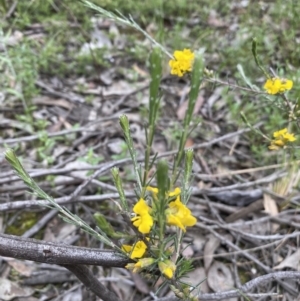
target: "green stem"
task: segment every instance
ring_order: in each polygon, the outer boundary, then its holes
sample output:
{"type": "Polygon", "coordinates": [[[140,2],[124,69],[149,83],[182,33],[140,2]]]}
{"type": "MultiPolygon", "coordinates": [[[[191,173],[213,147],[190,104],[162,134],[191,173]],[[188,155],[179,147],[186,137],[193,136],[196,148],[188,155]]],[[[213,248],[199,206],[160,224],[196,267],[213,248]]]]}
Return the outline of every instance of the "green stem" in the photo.
{"type": "Polygon", "coordinates": [[[158,115],[160,103],[159,90],[160,83],[162,74],[162,63],[161,52],[159,48],[154,48],[150,56],[150,73],[151,79],[149,93],[149,107],[148,122],[149,124],[148,129],[145,129],[146,137],[146,146],[144,164],[144,174],[142,183],[143,187],[141,193],[142,199],[145,195],[148,179],[148,175],[151,168],[150,159],[151,154],[151,150],[154,138],[156,123],[158,115]]]}
{"type": "Polygon", "coordinates": [[[253,38],[252,43],[252,53],[256,64],[259,68],[264,74],[266,77],[266,78],[270,79],[271,77],[268,73],[264,68],[260,62],[259,59],[257,52],[257,42],[256,38],[253,38]]]}
{"type": "Polygon", "coordinates": [[[192,74],[191,79],[191,89],[189,94],[189,98],[188,107],[184,119],[184,124],[183,131],[181,136],[177,154],[175,158],[173,168],[171,181],[171,185],[170,189],[172,190],[175,184],[176,180],[178,176],[178,168],[181,163],[183,157],[185,145],[189,134],[189,128],[192,118],[195,105],[198,97],[200,85],[202,81],[204,66],[202,54],[200,51],[195,54],[195,60],[193,66],[192,74]]]}

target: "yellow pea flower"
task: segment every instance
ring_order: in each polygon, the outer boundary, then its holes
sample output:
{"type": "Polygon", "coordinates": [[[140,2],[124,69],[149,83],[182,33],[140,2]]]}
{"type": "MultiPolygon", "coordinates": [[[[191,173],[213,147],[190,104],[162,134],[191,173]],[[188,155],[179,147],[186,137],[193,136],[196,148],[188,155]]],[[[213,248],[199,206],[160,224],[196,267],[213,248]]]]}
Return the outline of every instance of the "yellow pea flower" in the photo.
{"type": "Polygon", "coordinates": [[[155,262],[155,259],[153,258],[141,258],[143,259],[139,259],[136,263],[130,263],[125,266],[125,268],[126,268],[133,271],[133,273],[136,273],[142,270],[142,269],[151,265],[155,262]]]}
{"type": "Polygon", "coordinates": [[[288,142],[292,142],[296,141],[296,138],[293,133],[288,133],[287,127],[286,129],[285,127],[284,129],[277,131],[273,133],[273,138],[274,138],[271,142],[270,146],[269,147],[270,150],[277,150],[280,148],[284,147],[288,142]]]}
{"type": "Polygon", "coordinates": [[[122,251],[123,249],[126,253],[130,254],[130,258],[133,259],[141,258],[145,253],[147,248],[147,245],[143,242],[145,241],[137,241],[133,246],[129,245],[122,245],[122,251]]]}
{"type": "Polygon", "coordinates": [[[181,202],[180,197],[180,188],[176,188],[173,192],[169,193],[169,196],[174,196],[176,197],[175,201],[170,202],[168,207],[170,208],[166,209],[167,223],[169,225],[173,225],[178,227],[185,231],[187,226],[194,226],[197,222],[196,218],[192,215],[190,210],[181,202]]]}
{"type": "MultiPolygon", "coordinates": [[[[175,200],[170,202],[169,204],[169,208],[165,210],[168,225],[173,225],[178,227],[185,231],[187,226],[191,226],[195,225],[197,221],[195,217],[193,216],[192,215],[190,210],[182,203],[180,197],[181,191],[182,190],[178,187],[173,190],[174,191],[168,192],[167,196],[170,198],[175,198],[175,200]]],[[[148,185],[147,190],[152,192],[153,196],[153,197],[157,199],[158,189],[154,187],[149,186],[148,185]]]]}
{"type": "Polygon", "coordinates": [[[132,273],[137,273],[141,271],[141,268],[139,268],[135,266],[137,264],[135,263],[128,263],[125,267],[126,269],[131,270],[134,272],[132,273]]]}
{"type": "Polygon", "coordinates": [[[178,187],[174,189],[174,191],[169,192],[168,195],[170,197],[176,197],[176,201],[178,198],[179,202],[180,200],[181,189],[178,187]]]}
{"type": "Polygon", "coordinates": [[[288,90],[290,90],[293,86],[293,81],[291,80],[274,77],[275,78],[271,78],[267,79],[266,84],[265,82],[264,89],[268,92],[266,93],[274,95],[279,93],[283,93],[288,90]]]}
{"type": "Polygon", "coordinates": [[[158,263],[159,270],[161,271],[163,275],[170,279],[172,279],[176,270],[176,265],[170,260],[165,260],[158,263]]]}
{"type": "Polygon", "coordinates": [[[145,200],[141,198],[135,205],[133,208],[133,212],[137,215],[130,220],[132,221],[134,226],[138,228],[138,231],[144,234],[146,234],[150,232],[151,228],[153,225],[153,219],[151,215],[150,214],[151,208],[146,204],[145,200]]]}
{"type": "Polygon", "coordinates": [[[150,186],[148,186],[147,185],[146,190],[152,192],[153,194],[153,195],[157,196],[158,192],[158,188],[150,186]]]}
{"type": "Polygon", "coordinates": [[[176,226],[180,228],[184,231],[186,231],[185,227],[190,226],[194,226],[197,222],[196,218],[192,215],[190,210],[182,203],[178,200],[175,201],[170,203],[169,207],[166,211],[167,219],[167,224],[176,226]]]}
{"type": "Polygon", "coordinates": [[[171,59],[169,62],[169,66],[171,67],[171,74],[174,75],[181,77],[187,72],[189,72],[192,70],[192,66],[194,61],[195,54],[189,49],[185,49],[182,51],[175,51],[173,55],[175,59],[171,59]]]}

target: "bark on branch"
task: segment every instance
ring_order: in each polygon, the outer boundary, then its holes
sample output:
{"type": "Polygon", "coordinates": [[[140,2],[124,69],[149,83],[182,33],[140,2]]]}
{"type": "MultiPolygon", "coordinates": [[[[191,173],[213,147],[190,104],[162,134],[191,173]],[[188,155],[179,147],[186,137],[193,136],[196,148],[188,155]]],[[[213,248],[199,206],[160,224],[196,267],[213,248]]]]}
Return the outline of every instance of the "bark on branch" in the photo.
{"type": "Polygon", "coordinates": [[[113,251],[79,247],[61,244],[52,243],[33,239],[24,238],[12,235],[0,234],[0,256],[10,257],[38,262],[62,265],[77,265],[81,264],[92,265],[97,265],[107,267],[123,267],[131,261],[127,258],[122,256],[113,251]]]}
{"type": "MultiPolygon", "coordinates": [[[[284,280],[289,279],[300,280],[300,272],[290,271],[284,271],[282,272],[277,272],[259,276],[249,281],[237,289],[226,291],[214,293],[205,293],[197,295],[200,301],[206,301],[227,300],[231,298],[238,298],[244,296],[256,295],[254,294],[250,294],[250,291],[260,286],[262,286],[273,281],[284,280]]],[[[166,297],[157,299],[157,301],[181,301],[176,297],[166,297]]],[[[256,294],[258,298],[260,295],[268,295],[266,294],[256,294]]],[[[273,294],[268,294],[271,295],[273,294]]]]}
{"type": "Polygon", "coordinates": [[[70,271],[85,285],[87,289],[89,289],[93,292],[104,301],[121,301],[114,293],[109,290],[103,285],[100,282],[85,265],[62,265],[70,271]]]}
{"type": "Polygon", "coordinates": [[[99,282],[99,281],[84,264],[93,265],[98,265],[106,267],[124,267],[130,260],[112,251],[87,248],[71,246],[62,244],[58,244],[10,235],[0,234],[0,256],[3,256],[52,264],[57,264],[63,266],[69,270],[89,289],[104,301],[120,301],[116,295],[99,282]]]}

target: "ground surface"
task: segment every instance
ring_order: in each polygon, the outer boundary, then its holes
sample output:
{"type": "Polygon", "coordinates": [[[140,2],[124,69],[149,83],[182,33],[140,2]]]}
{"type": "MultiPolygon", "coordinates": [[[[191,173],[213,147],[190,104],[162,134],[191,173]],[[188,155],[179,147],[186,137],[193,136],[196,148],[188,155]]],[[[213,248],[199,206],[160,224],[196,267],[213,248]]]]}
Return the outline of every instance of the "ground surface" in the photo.
{"type": "MultiPolygon", "coordinates": [[[[0,1],[1,20],[0,61],[0,107],[1,153],[7,147],[13,147],[25,167],[44,190],[59,201],[74,202],[68,208],[93,226],[92,214],[101,210],[120,230],[123,224],[115,212],[112,200],[117,197],[110,173],[110,162],[120,167],[127,192],[134,189],[132,169],[125,146],[118,119],[124,112],[129,118],[138,155],[142,155],[145,144],[143,128],[149,89],[148,55],[152,45],[140,33],[101,17],[78,1],[15,1],[0,1]],[[96,179],[73,196],[75,189],[100,168],[104,169],[96,179]]],[[[206,278],[199,290],[204,293],[231,290],[256,277],[278,271],[299,269],[299,224],[298,170],[280,166],[290,158],[280,152],[268,152],[268,142],[263,137],[250,131],[239,116],[242,110],[252,125],[260,123],[260,128],[269,138],[275,131],[287,126],[286,115],[276,105],[259,95],[224,85],[205,83],[200,93],[194,114],[199,124],[192,133],[187,144],[195,149],[193,194],[189,205],[199,222],[187,235],[186,255],[194,258],[196,268],[191,277],[195,284],[206,278]]],[[[278,73],[294,80],[293,98],[300,93],[298,86],[300,47],[299,15],[300,5],[297,1],[180,1],[151,1],[146,5],[140,1],[103,1],[97,0],[96,4],[131,15],[147,32],[172,52],[176,49],[189,48],[194,49],[205,48],[205,64],[223,82],[247,87],[237,66],[241,66],[247,78],[260,89],[265,79],[253,60],[251,49],[252,37],[257,37],[260,57],[266,68],[271,67],[278,73]]],[[[102,247],[99,243],[60,219],[56,212],[33,205],[35,197],[29,194],[24,186],[1,155],[0,191],[1,231],[5,233],[82,246],[102,247]]],[[[4,259],[1,268],[2,285],[15,284],[15,295],[25,297],[21,300],[92,300],[97,299],[61,267],[4,259]]],[[[189,89],[188,78],[179,79],[170,75],[166,57],[161,87],[162,95],[161,114],[152,151],[161,155],[176,148],[189,89]]],[[[149,292],[157,290],[149,283],[123,269],[109,269],[95,268],[94,272],[101,277],[109,277],[107,283],[123,300],[150,300],[149,292]]],[[[279,294],[280,298],[263,296],[240,300],[297,300],[300,282],[295,279],[283,283],[269,281],[251,291],[255,293],[279,294]]],[[[10,300],[12,295],[4,297],[0,288],[0,299],[10,300]]],[[[161,290],[158,297],[166,296],[167,291],[161,290]]]]}

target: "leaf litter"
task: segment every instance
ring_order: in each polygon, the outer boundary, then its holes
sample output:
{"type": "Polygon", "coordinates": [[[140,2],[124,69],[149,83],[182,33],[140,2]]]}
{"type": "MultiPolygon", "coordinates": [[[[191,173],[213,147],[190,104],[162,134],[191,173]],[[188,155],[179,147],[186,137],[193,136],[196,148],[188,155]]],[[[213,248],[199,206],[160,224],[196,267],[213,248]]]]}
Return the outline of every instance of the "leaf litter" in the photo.
{"type": "MultiPolygon", "coordinates": [[[[16,117],[25,113],[24,109],[12,94],[4,93],[0,104],[2,144],[16,146],[30,172],[43,172],[38,181],[54,198],[70,195],[101,163],[95,159],[100,156],[106,163],[114,160],[113,155],[119,155],[122,160],[122,134],[116,122],[120,114],[125,113],[129,116],[137,149],[143,149],[143,123],[140,109],[148,99],[148,74],[145,62],[129,55],[124,50],[133,46],[129,35],[116,24],[102,20],[94,19],[88,42],[80,42],[77,55],[83,57],[91,51],[105,50],[102,59],[109,66],[97,68],[88,63],[85,67],[91,71],[82,75],[71,74],[67,76],[41,74],[35,83],[39,91],[32,101],[35,120],[41,124],[33,125],[16,117]],[[47,146],[41,137],[33,137],[43,122],[48,123],[43,127],[54,144],[47,146]],[[72,133],[77,127],[81,130],[72,133]],[[55,132],[58,136],[49,136],[55,132]]],[[[235,289],[238,285],[233,276],[233,267],[236,261],[239,267],[239,280],[243,283],[267,272],[256,265],[255,271],[244,253],[249,252],[269,268],[269,273],[283,269],[299,270],[299,237],[273,240],[269,238],[277,233],[281,235],[298,231],[299,227],[297,190],[298,176],[291,176],[289,170],[286,174],[285,190],[281,192],[268,185],[278,183],[279,176],[274,173],[266,183],[255,183],[266,174],[262,172],[246,172],[235,176],[231,172],[245,170],[245,163],[254,166],[257,162],[251,155],[249,141],[242,134],[238,140],[229,139],[200,148],[201,156],[195,158],[195,164],[198,168],[194,178],[201,172],[205,175],[200,182],[195,181],[194,187],[200,187],[190,202],[191,209],[204,219],[205,230],[198,228],[189,236],[192,240],[186,256],[196,256],[195,269],[187,280],[196,284],[207,278],[199,287],[200,292],[207,293],[235,289]],[[228,224],[224,222],[230,213],[240,209],[246,209],[240,218],[228,224]],[[264,208],[259,206],[253,211],[247,209],[249,205],[264,197],[264,208]],[[231,241],[224,232],[229,233],[240,250],[234,252],[226,242],[231,241]],[[222,170],[229,175],[211,180],[209,176],[217,174],[222,170]],[[222,233],[223,241],[209,232],[212,228],[222,233]],[[253,236],[241,236],[232,229],[239,229],[253,236]],[[235,189],[221,190],[234,184],[235,189]],[[251,183],[244,189],[243,183],[251,183]],[[230,228],[221,228],[225,224],[230,228]],[[214,188],[221,189],[217,193],[214,188]],[[262,241],[260,235],[266,238],[262,241]]],[[[223,87],[205,86],[199,96],[194,114],[200,121],[186,146],[196,146],[238,130],[238,126],[231,120],[231,114],[223,87]]],[[[179,129],[186,103],[188,82],[179,82],[170,77],[167,70],[161,86],[163,92],[161,116],[153,151],[162,154],[172,149],[176,142],[176,131],[165,131],[161,129],[179,129]]],[[[71,225],[61,225],[56,217],[40,229],[38,236],[50,241],[69,241],[77,245],[99,247],[94,240],[81,234],[71,225]]],[[[225,35],[229,46],[234,45],[239,21],[212,9],[205,21],[191,16],[187,24],[202,24],[214,28],[216,35],[225,35]]],[[[110,276],[123,282],[122,286],[112,281],[110,284],[118,295],[126,300],[135,293],[140,298],[149,294],[152,283],[135,275],[130,275],[115,271],[110,276]]],[[[12,174],[1,156],[1,198],[3,203],[36,199],[24,193],[24,187],[20,181],[10,182],[12,174]],[[9,190],[13,185],[14,194],[9,190]]],[[[28,286],[19,287],[19,282],[1,278],[0,299],[7,300],[39,294],[42,299],[54,293],[46,286],[44,292],[28,286]]],[[[25,38],[40,43],[47,39],[49,24],[31,24],[24,32],[15,30],[9,34],[5,45],[13,48],[23,43],[25,38]]],[[[103,202],[81,204],[76,201],[69,207],[83,214],[86,220],[91,222],[91,213],[100,208],[112,219],[116,220],[109,199],[103,202]]],[[[42,270],[39,265],[29,266],[16,260],[1,258],[4,264],[18,273],[20,277],[30,277],[33,270],[42,270]]],[[[91,183],[84,192],[82,196],[111,193],[110,186],[91,183]]],[[[67,283],[63,276],[61,282],[64,286],[57,288],[60,295],[79,284],[75,279],[67,283]]],[[[219,66],[222,53],[215,51],[208,59],[212,66],[219,66]]],[[[65,295],[65,300],[81,300],[81,289],[65,295]]],[[[244,15],[247,0],[242,7],[232,6],[230,10],[238,12],[236,18],[244,15]]],[[[189,36],[193,29],[187,25],[181,32],[182,38],[189,36]]],[[[112,185],[108,171],[98,181],[112,185]]],[[[5,224],[13,221],[13,213],[7,213],[3,212],[5,224]]],[[[20,93],[21,86],[11,78],[10,86],[20,93]]],[[[243,94],[235,90],[235,101],[242,104],[243,94]]],[[[123,167],[124,177],[130,179],[130,170],[123,167]]],[[[266,293],[268,289],[257,287],[255,293],[266,293]]],[[[96,269],[99,277],[108,273],[102,269],[96,269]]],[[[39,208],[40,220],[48,210],[39,208]]],[[[230,72],[223,75],[225,80],[232,80],[230,72]]],[[[145,41],[136,39],[135,44],[146,45],[145,41]]],[[[125,189],[133,190],[132,183],[128,182],[125,189]]],[[[157,27],[148,26],[153,34],[157,27]]],[[[291,293],[284,292],[288,298],[293,298],[291,293]]],[[[273,286],[279,289],[279,284],[274,281],[273,286]]],[[[166,21],[170,22],[173,18],[165,16],[166,21]]],[[[23,210],[31,207],[24,204],[23,210]]],[[[66,53],[65,61],[70,60],[66,53]]]]}

